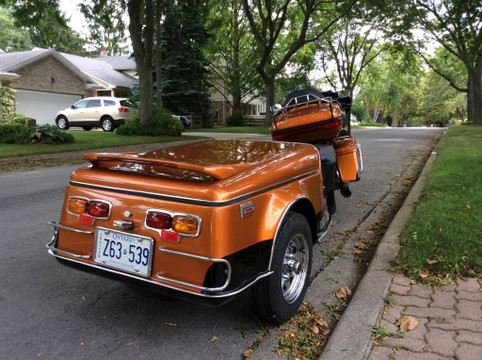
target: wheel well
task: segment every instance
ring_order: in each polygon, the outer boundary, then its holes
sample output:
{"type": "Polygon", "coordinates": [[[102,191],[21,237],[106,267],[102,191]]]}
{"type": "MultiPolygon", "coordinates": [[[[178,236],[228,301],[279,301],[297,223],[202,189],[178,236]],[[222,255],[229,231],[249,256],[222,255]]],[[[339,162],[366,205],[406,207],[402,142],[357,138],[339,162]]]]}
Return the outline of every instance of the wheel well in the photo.
{"type": "Polygon", "coordinates": [[[100,120],[101,120],[101,121],[105,119],[109,119],[109,120],[113,121],[113,118],[111,116],[107,115],[103,115],[100,120]]]}
{"type": "Polygon", "coordinates": [[[316,223],[316,218],[315,211],[311,202],[307,198],[302,198],[297,201],[290,206],[289,210],[300,214],[304,216],[307,220],[310,225],[310,228],[313,242],[315,242],[317,234],[316,223]]]}

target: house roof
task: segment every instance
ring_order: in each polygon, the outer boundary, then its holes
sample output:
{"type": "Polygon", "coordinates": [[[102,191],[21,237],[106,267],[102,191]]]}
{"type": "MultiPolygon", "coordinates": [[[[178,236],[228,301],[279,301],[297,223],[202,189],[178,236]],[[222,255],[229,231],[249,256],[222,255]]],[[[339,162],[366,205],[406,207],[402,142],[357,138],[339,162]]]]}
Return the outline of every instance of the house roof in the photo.
{"type": "MultiPolygon", "coordinates": [[[[96,82],[92,79],[97,79],[109,84],[113,87],[119,87],[132,88],[137,81],[134,77],[128,75],[118,70],[120,67],[127,66],[128,62],[120,59],[115,60],[117,69],[106,61],[62,53],[60,53],[53,49],[44,49],[36,48],[30,51],[10,53],[0,53],[0,72],[4,74],[15,74],[15,71],[21,68],[39,60],[47,56],[51,55],[55,57],[62,63],[88,83],[92,84],[96,82]]],[[[131,69],[135,68],[135,63],[131,62],[131,69]]],[[[112,57],[115,58],[123,58],[121,57],[112,57]]]]}
{"type": "Polygon", "coordinates": [[[107,62],[96,59],[89,58],[73,55],[62,53],[66,58],[85,73],[110,84],[114,87],[119,87],[132,88],[137,83],[137,79],[113,68],[113,66],[107,62]]]}
{"type": "Polygon", "coordinates": [[[101,57],[95,58],[95,60],[102,61],[107,63],[111,65],[114,70],[123,71],[127,71],[134,70],[136,66],[135,60],[130,57],[124,56],[105,56],[101,57]]]}

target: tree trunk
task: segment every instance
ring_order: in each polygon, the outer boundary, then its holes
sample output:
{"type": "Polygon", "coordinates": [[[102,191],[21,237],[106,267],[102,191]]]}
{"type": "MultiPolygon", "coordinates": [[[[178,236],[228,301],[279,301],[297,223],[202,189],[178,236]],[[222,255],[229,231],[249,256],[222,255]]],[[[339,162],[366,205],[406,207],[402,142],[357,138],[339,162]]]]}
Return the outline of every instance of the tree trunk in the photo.
{"type": "Polygon", "coordinates": [[[482,85],[481,81],[482,73],[482,60],[474,70],[468,72],[468,83],[467,106],[468,120],[475,124],[482,125],[482,85]]]}
{"type": "Polygon", "coordinates": [[[156,3],[155,29],[156,33],[156,78],[157,100],[157,106],[161,109],[163,105],[162,102],[162,74],[161,70],[162,66],[161,45],[161,25],[162,5],[160,0],[157,0],[156,3]]]}
{"type": "Polygon", "coordinates": [[[152,68],[152,53],[151,49],[154,31],[153,26],[152,0],[145,0],[145,26],[143,27],[141,20],[141,6],[143,2],[136,0],[128,0],[128,12],[130,21],[129,26],[129,31],[131,38],[135,60],[137,65],[139,77],[140,113],[139,123],[149,123],[152,117],[153,87],[153,82],[152,77],[153,73],[152,68]]]}
{"type": "Polygon", "coordinates": [[[392,127],[399,127],[398,120],[398,109],[396,108],[393,109],[392,122],[392,127]]]}
{"type": "Polygon", "coordinates": [[[275,92],[275,75],[273,69],[267,69],[263,71],[259,71],[263,79],[265,84],[266,94],[266,114],[265,125],[270,126],[272,122],[273,116],[271,109],[274,104],[275,92]]]}

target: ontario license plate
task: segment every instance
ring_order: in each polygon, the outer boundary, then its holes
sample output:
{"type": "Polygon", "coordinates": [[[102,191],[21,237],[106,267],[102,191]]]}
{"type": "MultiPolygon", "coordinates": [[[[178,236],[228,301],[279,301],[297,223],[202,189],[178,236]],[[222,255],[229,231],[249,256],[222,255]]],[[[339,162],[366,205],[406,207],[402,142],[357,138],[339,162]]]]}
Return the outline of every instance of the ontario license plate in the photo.
{"type": "Polygon", "coordinates": [[[94,252],[94,262],[110,267],[145,277],[149,276],[151,271],[152,257],[153,239],[146,237],[99,227],[96,230],[96,238],[94,252]]]}

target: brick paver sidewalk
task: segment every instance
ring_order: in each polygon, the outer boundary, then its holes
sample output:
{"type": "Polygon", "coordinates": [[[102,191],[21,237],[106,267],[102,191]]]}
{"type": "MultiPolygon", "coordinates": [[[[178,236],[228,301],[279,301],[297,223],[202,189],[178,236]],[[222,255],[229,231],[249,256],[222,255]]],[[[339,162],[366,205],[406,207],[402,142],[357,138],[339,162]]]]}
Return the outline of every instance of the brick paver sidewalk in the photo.
{"type": "Polygon", "coordinates": [[[400,328],[396,324],[398,320],[404,316],[410,316],[419,321],[418,326],[412,330],[404,333],[403,338],[391,336],[374,346],[368,360],[395,360],[399,359],[410,360],[431,360],[440,359],[475,360],[482,359],[482,280],[471,278],[434,290],[419,284],[412,284],[410,279],[396,274],[393,280],[391,287],[392,306],[387,306],[379,325],[381,327],[392,333],[399,332],[400,328]]]}

